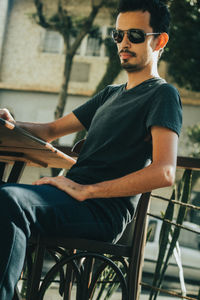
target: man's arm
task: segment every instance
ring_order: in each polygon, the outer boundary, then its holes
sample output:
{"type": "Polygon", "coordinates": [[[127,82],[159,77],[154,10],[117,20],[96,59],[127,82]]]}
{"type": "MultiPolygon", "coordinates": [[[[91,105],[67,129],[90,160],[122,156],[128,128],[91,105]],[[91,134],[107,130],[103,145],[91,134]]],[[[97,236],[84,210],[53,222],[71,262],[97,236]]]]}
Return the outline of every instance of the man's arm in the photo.
{"type": "Polygon", "coordinates": [[[154,126],[151,130],[153,149],[153,161],[150,166],[117,179],[102,182],[90,185],[84,185],[78,184],[63,176],[51,178],[46,177],[39,180],[34,184],[51,184],[66,192],[76,199],[80,201],[90,198],[105,198],[123,196],[129,196],[153,190],[154,189],[173,185],[175,176],[177,152],[178,137],[176,133],[166,128],[154,126]]]}
{"type": "Polygon", "coordinates": [[[163,187],[170,186],[174,183],[176,166],[177,152],[178,137],[176,133],[166,128],[158,127],[153,127],[151,131],[153,148],[153,159],[152,164],[145,168],[127,175],[118,179],[105,182],[99,183],[91,187],[91,193],[97,194],[101,197],[100,195],[104,193],[104,197],[111,195],[116,196],[128,196],[146,192],[150,191],[154,189],[163,187]]]}
{"type": "Polygon", "coordinates": [[[69,114],[55,121],[47,123],[41,123],[21,122],[15,121],[7,109],[0,109],[0,117],[4,119],[14,123],[19,126],[28,131],[34,135],[48,142],[50,142],[56,139],[65,135],[70,134],[74,132],[80,131],[84,129],[84,127],[73,113],[69,113],[69,114]]]}

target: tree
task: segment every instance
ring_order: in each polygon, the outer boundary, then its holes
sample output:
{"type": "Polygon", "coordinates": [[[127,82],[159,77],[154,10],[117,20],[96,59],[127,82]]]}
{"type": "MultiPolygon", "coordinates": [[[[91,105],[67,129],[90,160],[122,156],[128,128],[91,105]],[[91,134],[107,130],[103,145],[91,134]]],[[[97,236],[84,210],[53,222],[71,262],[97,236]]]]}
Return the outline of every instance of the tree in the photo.
{"type": "Polygon", "coordinates": [[[163,58],[168,64],[168,72],[179,86],[184,87],[188,89],[196,91],[200,91],[200,53],[199,49],[200,41],[200,4],[199,0],[170,0],[170,10],[172,19],[171,22],[170,39],[168,45],[164,54],[163,53],[163,58]]]}
{"type": "MultiPolygon", "coordinates": [[[[94,95],[96,94],[108,85],[112,84],[116,77],[117,77],[121,70],[121,66],[117,50],[116,49],[116,44],[110,39],[112,38],[106,38],[104,42],[106,49],[108,57],[108,61],[105,73],[98,85],[94,93],[92,94],[94,95]]],[[[77,133],[74,140],[74,144],[76,143],[85,137],[86,133],[86,131],[84,130],[82,131],[77,133]]]]}
{"type": "MultiPolygon", "coordinates": [[[[57,31],[63,36],[65,52],[65,59],[63,79],[59,95],[58,103],[54,115],[56,119],[62,116],[64,111],[65,106],[67,101],[67,95],[69,83],[73,60],[77,50],[81,43],[83,39],[90,31],[97,15],[101,8],[108,6],[107,4],[107,0],[91,0],[90,11],[84,15],[80,17],[80,9],[75,9],[71,10],[70,6],[74,5],[73,0],[58,0],[53,2],[49,0],[34,0],[36,12],[33,16],[37,24],[41,26],[46,29],[51,30],[57,31]]],[[[116,0],[109,0],[109,8],[114,3],[116,3],[116,0]]],[[[76,1],[77,6],[82,2],[76,1]]],[[[88,1],[86,5],[88,6],[88,1]]]]}

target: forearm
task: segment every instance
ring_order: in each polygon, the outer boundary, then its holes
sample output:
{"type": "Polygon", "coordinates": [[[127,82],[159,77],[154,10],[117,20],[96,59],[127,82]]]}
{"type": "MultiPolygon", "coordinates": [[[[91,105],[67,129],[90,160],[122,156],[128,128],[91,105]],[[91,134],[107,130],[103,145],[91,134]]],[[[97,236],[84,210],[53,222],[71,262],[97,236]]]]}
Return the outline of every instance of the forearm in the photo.
{"type": "Polygon", "coordinates": [[[18,126],[29,132],[35,136],[40,138],[45,141],[50,142],[51,140],[51,123],[41,123],[23,122],[17,121],[16,124],[18,126]]]}
{"type": "Polygon", "coordinates": [[[105,198],[125,196],[130,196],[150,191],[155,189],[172,185],[174,181],[175,173],[175,167],[173,166],[153,164],[143,169],[120,178],[99,183],[87,186],[87,190],[88,198],[105,198]]]}
{"type": "Polygon", "coordinates": [[[83,126],[73,113],[71,113],[57,120],[47,123],[40,123],[20,122],[16,122],[17,125],[28,131],[34,135],[48,142],[50,142],[63,136],[69,134],[79,131],[83,130],[84,128],[83,126]]]}
{"type": "Polygon", "coordinates": [[[0,118],[2,118],[17,125],[25,130],[29,131],[29,132],[38,137],[48,142],[50,142],[63,136],[69,134],[80,131],[84,129],[84,127],[77,117],[76,117],[74,113],[72,112],[57,120],[47,123],[38,123],[24,122],[16,121],[8,110],[9,109],[3,108],[5,109],[0,109],[0,118]]]}

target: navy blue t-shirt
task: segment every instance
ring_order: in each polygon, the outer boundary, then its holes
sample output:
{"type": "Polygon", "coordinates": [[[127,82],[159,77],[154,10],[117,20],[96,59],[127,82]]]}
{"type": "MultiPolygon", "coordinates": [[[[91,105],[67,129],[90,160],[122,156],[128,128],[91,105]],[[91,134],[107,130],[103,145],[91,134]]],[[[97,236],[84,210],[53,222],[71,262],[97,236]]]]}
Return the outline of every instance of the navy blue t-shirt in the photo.
{"type": "MultiPolygon", "coordinates": [[[[93,98],[73,111],[73,112],[79,120],[88,131],[87,137],[76,164],[68,172],[67,177],[77,182],[84,184],[90,184],[121,177],[125,175],[143,168],[151,161],[152,155],[152,147],[150,131],[152,126],[161,126],[169,128],[179,135],[182,123],[182,114],[181,103],[178,91],[164,80],[160,78],[155,78],[145,81],[132,89],[126,90],[126,84],[108,86],[93,98]]],[[[122,213],[129,215],[129,220],[132,216],[134,211],[132,201],[129,196],[120,198],[101,199],[93,199],[89,202],[95,201],[99,206],[110,205],[114,205],[122,213]]]]}

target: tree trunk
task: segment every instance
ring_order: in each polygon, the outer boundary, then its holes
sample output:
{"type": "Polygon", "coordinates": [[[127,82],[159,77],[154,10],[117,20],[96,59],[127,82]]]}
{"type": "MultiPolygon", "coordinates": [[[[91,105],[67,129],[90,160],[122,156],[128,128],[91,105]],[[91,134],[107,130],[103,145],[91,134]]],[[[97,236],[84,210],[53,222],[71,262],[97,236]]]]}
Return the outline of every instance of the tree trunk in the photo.
{"type": "Polygon", "coordinates": [[[71,70],[72,68],[73,56],[66,54],[65,58],[65,62],[63,79],[61,87],[59,94],[58,103],[55,111],[54,114],[55,119],[57,119],[63,116],[64,109],[67,102],[67,95],[68,87],[70,79],[71,70]]]}
{"type": "MultiPolygon", "coordinates": [[[[98,85],[93,95],[97,94],[99,92],[108,85],[112,84],[120,72],[121,70],[121,66],[118,54],[116,48],[115,44],[108,38],[109,39],[105,40],[105,45],[108,52],[109,59],[107,65],[105,73],[98,85]]],[[[77,143],[80,140],[86,137],[86,130],[84,130],[82,131],[77,133],[74,139],[73,144],[77,143]]]]}

